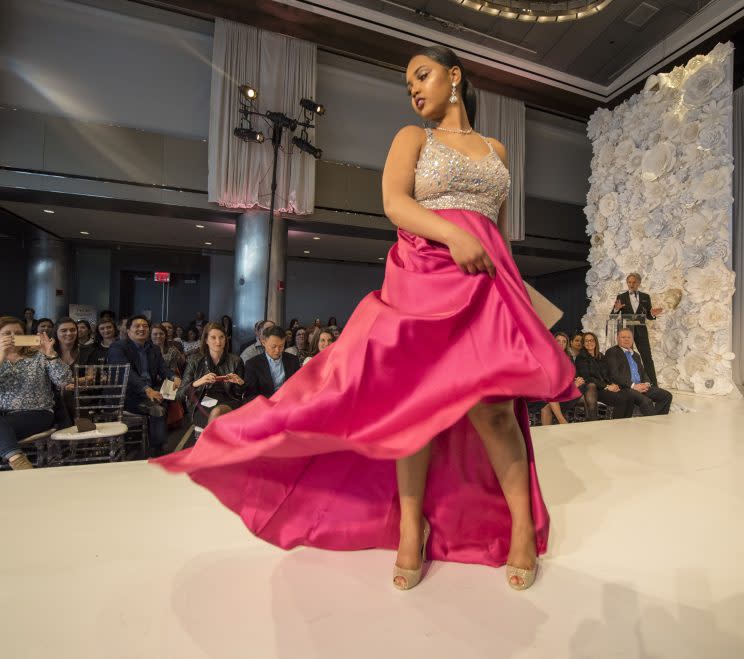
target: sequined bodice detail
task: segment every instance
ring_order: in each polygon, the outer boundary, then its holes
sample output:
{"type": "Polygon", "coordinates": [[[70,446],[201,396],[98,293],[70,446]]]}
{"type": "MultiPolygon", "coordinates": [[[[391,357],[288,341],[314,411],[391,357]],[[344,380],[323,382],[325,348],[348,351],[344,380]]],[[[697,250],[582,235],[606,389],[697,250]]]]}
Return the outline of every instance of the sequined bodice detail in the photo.
{"type": "Polygon", "coordinates": [[[478,160],[472,159],[433,137],[432,129],[426,129],[426,141],[421,151],[415,172],[414,197],[422,206],[431,209],[459,209],[476,211],[496,222],[501,205],[508,194],[510,186],[510,176],[506,167],[488,142],[489,154],[478,160]]]}

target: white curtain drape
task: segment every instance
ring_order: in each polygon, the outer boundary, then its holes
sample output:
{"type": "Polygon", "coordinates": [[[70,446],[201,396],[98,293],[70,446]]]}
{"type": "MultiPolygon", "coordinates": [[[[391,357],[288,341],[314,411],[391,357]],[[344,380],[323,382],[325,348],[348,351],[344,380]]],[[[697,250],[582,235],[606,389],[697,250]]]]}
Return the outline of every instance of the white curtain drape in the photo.
{"type": "Polygon", "coordinates": [[[733,184],[734,198],[733,221],[733,269],[736,274],[736,289],[733,301],[733,344],[732,349],[736,356],[733,366],[733,378],[735,383],[740,386],[744,385],[744,87],[739,87],[733,94],[733,152],[735,169],[733,184]]]}
{"type": "MultiPolygon", "coordinates": [[[[261,117],[253,119],[253,128],[264,133],[266,140],[263,144],[246,143],[233,136],[233,129],[239,125],[239,84],[249,84],[258,90],[258,108],[261,112],[272,111],[282,112],[293,119],[300,115],[299,99],[305,98],[315,99],[317,48],[313,44],[218,18],[215,23],[212,64],[211,99],[208,152],[208,199],[222,206],[234,208],[269,207],[273,154],[270,142],[271,129],[261,117]]],[[[292,132],[285,130],[278,162],[277,180],[276,211],[306,214],[313,212],[315,184],[315,159],[295,148],[289,156],[292,132]]],[[[314,130],[309,130],[309,140],[314,143],[314,130]]]]}
{"type": "Polygon", "coordinates": [[[525,192],[524,183],[525,161],[525,106],[523,102],[489,92],[478,90],[475,128],[483,135],[497,139],[505,145],[508,156],[508,166],[511,178],[511,188],[507,204],[509,235],[511,240],[525,240],[525,192]]]}

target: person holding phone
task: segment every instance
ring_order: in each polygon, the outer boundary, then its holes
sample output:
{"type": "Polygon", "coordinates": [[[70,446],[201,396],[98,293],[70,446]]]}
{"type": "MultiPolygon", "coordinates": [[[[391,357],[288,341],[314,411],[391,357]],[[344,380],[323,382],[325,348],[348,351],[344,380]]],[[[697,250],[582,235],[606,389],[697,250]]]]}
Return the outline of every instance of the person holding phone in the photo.
{"type": "Polygon", "coordinates": [[[17,443],[21,439],[52,428],[54,424],[54,400],[53,385],[62,388],[71,382],[72,376],[69,366],[63,363],[54,349],[54,340],[45,334],[24,337],[24,322],[17,318],[5,316],[0,318],[0,457],[8,461],[12,469],[29,469],[33,466],[17,443]]]}
{"type": "Polygon", "coordinates": [[[227,348],[227,336],[224,326],[218,323],[207,323],[203,332],[199,351],[189,359],[180,388],[177,393],[177,400],[185,400],[195,424],[203,427],[216,418],[233,410],[242,405],[242,399],[245,391],[244,366],[242,359],[237,355],[229,352],[227,348]]]}

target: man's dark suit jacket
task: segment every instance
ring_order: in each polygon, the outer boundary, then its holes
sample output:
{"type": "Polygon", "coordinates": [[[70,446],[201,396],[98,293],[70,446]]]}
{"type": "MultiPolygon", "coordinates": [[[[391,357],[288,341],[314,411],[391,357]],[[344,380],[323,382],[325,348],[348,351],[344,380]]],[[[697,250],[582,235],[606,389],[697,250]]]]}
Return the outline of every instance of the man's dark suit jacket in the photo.
{"type": "MultiPolygon", "coordinates": [[[[623,349],[619,345],[614,345],[605,352],[605,357],[612,381],[617,384],[623,389],[629,389],[632,383],[631,376],[631,370],[623,349]]],[[[634,351],[633,356],[637,366],[642,383],[650,381],[643,365],[640,355],[634,351]]]]}
{"type": "MultiPolygon", "coordinates": [[[[266,355],[260,354],[248,360],[245,364],[245,372],[244,379],[246,383],[246,389],[244,399],[247,401],[251,400],[259,395],[269,398],[275,393],[273,381],[266,355]]],[[[285,374],[285,382],[295,373],[300,369],[300,363],[298,357],[283,351],[282,358],[285,374]]]]}
{"type": "Polygon", "coordinates": [[[639,291],[639,300],[638,311],[634,313],[631,301],[629,291],[625,291],[616,297],[622,302],[623,306],[619,311],[615,311],[614,306],[611,310],[610,314],[628,314],[641,313],[645,315],[648,320],[654,320],[657,318],[651,314],[652,305],[650,295],[639,291]]]}
{"type": "Polygon", "coordinates": [[[112,343],[108,350],[107,363],[112,364],[130,364],[129,376],[125,401],[125,407],[131,411],[136,408],[138,404],[148,400],[144,389],[149,386],[158,391],[164,379],[172,379],[175,375],[164,361],[161,350],[149,341],[145,343],[145,349],[148,367],[147,372],[152,383],[148,384],[141,369],[136,344],[128,338],[112,343]]]}

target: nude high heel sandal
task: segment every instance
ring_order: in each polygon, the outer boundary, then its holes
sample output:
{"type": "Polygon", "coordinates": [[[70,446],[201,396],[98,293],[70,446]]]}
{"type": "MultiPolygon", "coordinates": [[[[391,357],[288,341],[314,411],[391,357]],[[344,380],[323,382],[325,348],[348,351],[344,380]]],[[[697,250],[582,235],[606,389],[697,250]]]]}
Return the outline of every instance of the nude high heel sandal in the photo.
{"type": "Polygon", "coordinates": [[[421,550],[421,564],[419,568],[415,570],[401,568],[395,565],[393,572],[393,583],[394,587],[400,590],[407,590],[413,588],[421,581],[423,568],[426,558],[426,548],[431,530],[429,522],[424,517],[423,522],[423,540],[421,550]],[[405,586],[401,586],[395,581],[397,577],[402,577],[405,581],[405,586]]]}
{"type": "Polygon", "coordinates": [[[535,568],[531,569],[519,568],[506,564],[506,576],[508,585],[513,589],[518,590],[525,590],[534,584],[538,568],[538,563],[536,558],[535,568]],[[516,577],[522,580],[522,584],[515,584],[511,581],[512,577],[516,577]]]}

